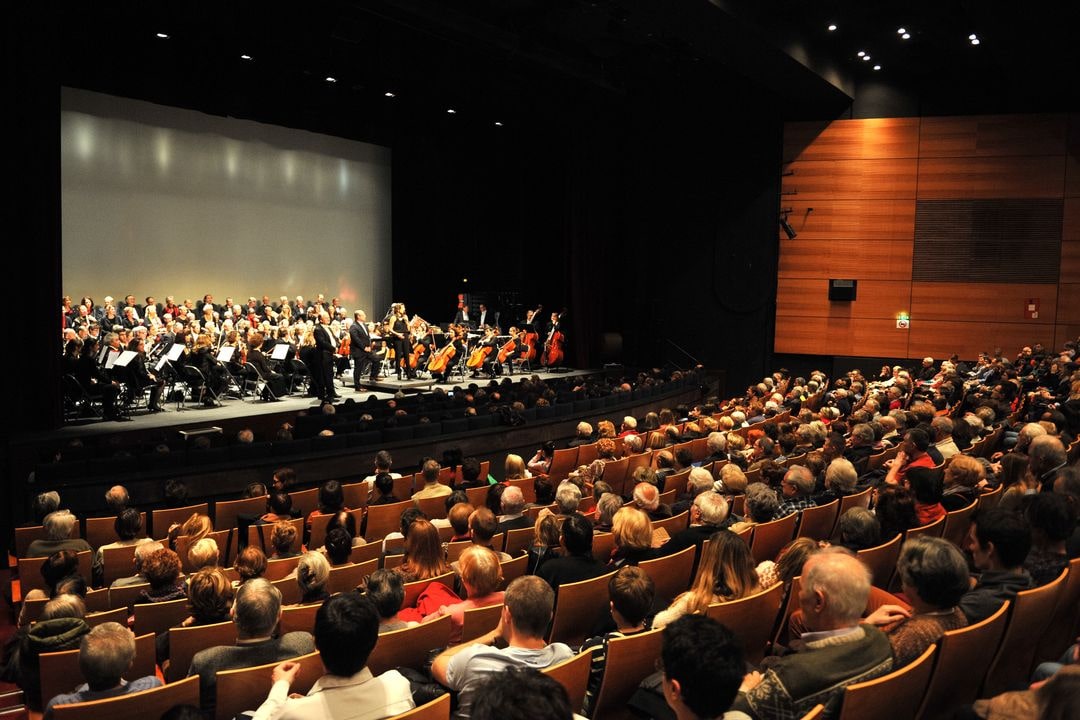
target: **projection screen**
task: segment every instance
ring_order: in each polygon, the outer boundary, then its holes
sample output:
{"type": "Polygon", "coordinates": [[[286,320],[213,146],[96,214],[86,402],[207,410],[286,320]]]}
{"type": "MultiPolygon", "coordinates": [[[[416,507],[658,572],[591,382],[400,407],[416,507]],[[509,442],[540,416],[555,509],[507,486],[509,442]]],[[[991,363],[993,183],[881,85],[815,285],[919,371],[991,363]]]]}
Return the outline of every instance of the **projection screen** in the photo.
{"type": "Polygon", "coordinates": [[[63,254],[63,292],[78,299],[89,294],[100,305],[107,294],[117,299],[133,293],[141,304],[148,294],[163,302],[166,296],[197,301],[209,292],[219,304],[228,296],[242,305],[249,296],[339,297],[347,310],[362,309],[380,318],[391,300],[391,236],[390,149],[376,145],[66,88],[61,92],[61,130],[63,254]]]}

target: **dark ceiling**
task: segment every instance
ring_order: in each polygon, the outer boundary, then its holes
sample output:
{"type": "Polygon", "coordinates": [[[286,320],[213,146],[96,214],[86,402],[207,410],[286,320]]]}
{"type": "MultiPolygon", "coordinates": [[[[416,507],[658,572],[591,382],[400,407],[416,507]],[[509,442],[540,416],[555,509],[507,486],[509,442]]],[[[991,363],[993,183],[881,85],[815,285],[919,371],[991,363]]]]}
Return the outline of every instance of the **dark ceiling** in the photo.
{"type": "Polygon", "coordinates": [[[120,2],[68,3],[59,12],[62,83],[174,105],[392,144],[400,127],[449,122],[490,130],[498,120],[506,132],[572,121],[599,105],[632,108],[679,96],[698,95],[717,109],[776,120],[833,118],[845,114],[948,114],[1078,109],[1078,45],[1071,40],[1080,3],[1035,1],[1018,6],[986,1],[884,2],[777,0],[420,0],[322,1],[284,4],[237,0],[210,3],[171,0],[151,3],[120,2]],[[891,100],[879,104],[860,102],[860,92],[881,97],[882,88],[891,100]],[[859,49],[872,54],[870,63],[856,57],[859,49]],[[912,35],[905,41],[895,32],[902,26],[912,35]],[[976,47],[967,38],[971,32],[981,39],[976,47]]]}

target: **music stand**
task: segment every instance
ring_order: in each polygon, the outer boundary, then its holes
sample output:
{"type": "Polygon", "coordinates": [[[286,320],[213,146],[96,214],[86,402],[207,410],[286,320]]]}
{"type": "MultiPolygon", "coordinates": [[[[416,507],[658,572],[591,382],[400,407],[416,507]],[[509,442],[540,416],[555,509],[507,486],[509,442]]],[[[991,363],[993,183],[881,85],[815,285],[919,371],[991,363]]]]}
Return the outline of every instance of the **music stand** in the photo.
{"type": "Polygon", "coordinates": [[[283,361],[287,359],[289,352],[291,348],[289,344],[285,343],[278,343],[271,349],[270,359],[277,361],[283,361]]]}

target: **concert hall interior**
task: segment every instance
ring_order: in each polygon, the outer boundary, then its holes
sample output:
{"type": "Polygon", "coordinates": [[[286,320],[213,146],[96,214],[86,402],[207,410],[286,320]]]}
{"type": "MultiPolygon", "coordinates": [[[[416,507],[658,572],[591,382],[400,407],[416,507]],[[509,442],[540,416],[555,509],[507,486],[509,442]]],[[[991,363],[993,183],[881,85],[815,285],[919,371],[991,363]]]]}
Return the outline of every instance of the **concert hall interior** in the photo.
{"type": "MultiPolygon", "coordinates": [[[[98,276],[120,284],[92,290],[100,295],[180,295],[168,281],[218,296],[349,294],[377,321],[394,300],[435,324],[452,320],[459,293],[509,298],[520,312],[543,304],[544,314],[565,309],[566,367],[705,367],[713,387],[729,394],[778,367],[834,370],[931,354],[971,358],[981,349],[1040,341],[1057,346],[1080,330],[1077,262],[1080,125],[1074,3],[1034,3],[1018,14],[981,4],[730,2],[480,0],[468,3],[392,0],[275,4],[230,0],[214,3],[13,3],[5,24],[9,190],[9,372],[7,438],[62,426],[61,357],[54,312],[57,298],[91,293],[67,280],[98,276]],[[262,186],[212,201],[217,188],[176,187],[185,215],[154,217],[161,232],[149,239],[118,222],[104,248],[68,245],[82,222],[107,212],[108,179],[81,178],[95,194],[69,205],[63,111],[96,104],[108,115],[122,106],[141,122],[184,128],[191,117],[203,117],[206,137],[224,134],[250,154],[309,141],[332,159],[369,147],[385,192],[373,233],[307,221],[320,213],[314,202],[281,228],[295,198],[263,197],[237,215],[233,206],[262,186]],[[986,211],[991,221],[1048,222],[1052,252],[1044,265],[1013,281],[1008,254],[983,258],[998,275],[969,283],[924,256],[921,214],[932,200],[970,201],[964,212],[986,211]],[[829,300],[829,281],[858,280],[854,301],[829,300]],[[288,266],[302,268],[303,284],[290,285],[288,266]]],[[[144,164],[167,174],[159,156],[144,164]]]]}

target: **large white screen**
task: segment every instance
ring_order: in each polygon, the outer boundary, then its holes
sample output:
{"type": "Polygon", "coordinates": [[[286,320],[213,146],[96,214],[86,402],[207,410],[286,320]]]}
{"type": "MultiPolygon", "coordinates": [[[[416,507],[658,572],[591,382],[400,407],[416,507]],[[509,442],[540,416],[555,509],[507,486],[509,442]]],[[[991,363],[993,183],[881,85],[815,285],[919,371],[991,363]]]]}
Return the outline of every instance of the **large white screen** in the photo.
{"type": "Polygon", "coordinates": [[[196,300],[210,292],[220,304],[229,295],[242,304],[248,296],[338,296],[347,310],[364,309],[379,317],[391,300],[390,150],[381,146],[66,88],[61,94],[63,289],[70,296],[91,295],[100,305],[104,297],[134,294],[140,303],[150,294],[162,303],[167,295],[196,300]]]}

